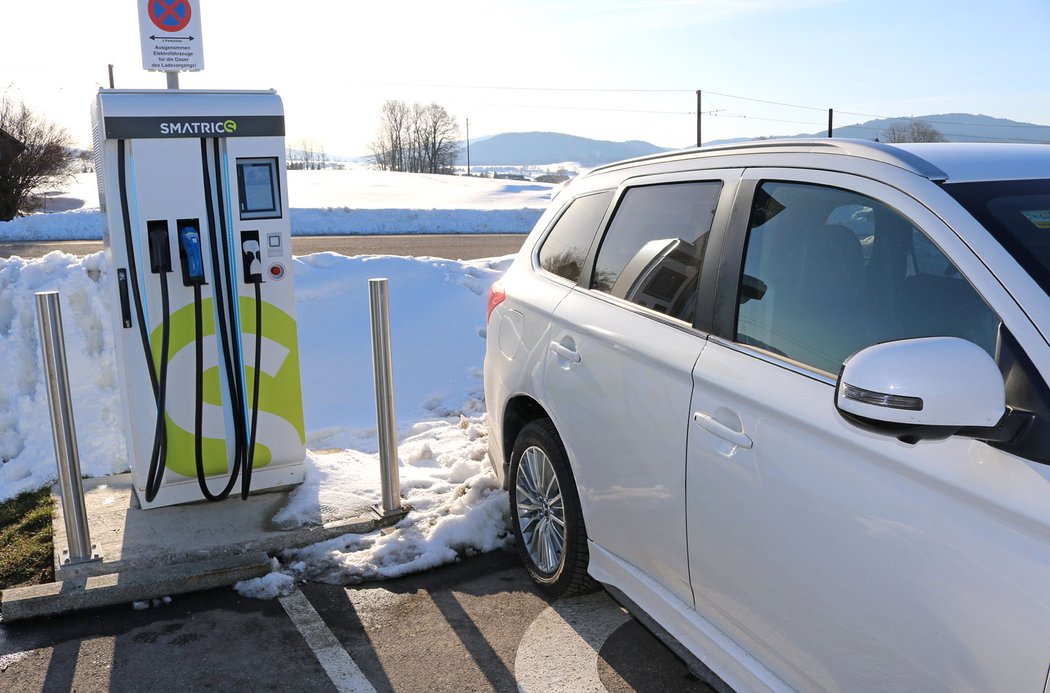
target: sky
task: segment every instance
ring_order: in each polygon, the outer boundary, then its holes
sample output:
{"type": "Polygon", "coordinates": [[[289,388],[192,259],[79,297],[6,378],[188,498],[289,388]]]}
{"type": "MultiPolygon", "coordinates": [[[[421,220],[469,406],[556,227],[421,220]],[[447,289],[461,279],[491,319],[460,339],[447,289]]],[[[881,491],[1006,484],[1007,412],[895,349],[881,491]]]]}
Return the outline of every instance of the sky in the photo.
{"type": "MultiPolygon", "coordinates": [[[[332,156],[366,155],[376,132],[380,105],[386,99],[442,104],[475,139],[506,132],[551,131],[613,141],[643,140],[669,148],[695,145],[698,89],[703,140],[819,132],[826,128],[828,107],[836,110],[835,126],[863,122],[874,117],[968,112],[1050,125],[1050,55],[1041,44],[1050,20],[1049,0],[702,0],[452,0],[442,3],[417,0],[376,2],[195,0],[202,24],[204,71],[179,74],[182,89],[276,89],[284,100],[289,145],[312,144],[332,156]]],[[[108,85],[107,64],[113,64],[117,88],[165,88],[164,74],[143,71],[137,6],[149,0],[109,1],[53,0],[47,3],[6,3],[3,11],[4,39],[0,44],[0,92],[25,102],[68,129],[82,147],[91,145],[89,106],[98,88],[108,85]]]]}

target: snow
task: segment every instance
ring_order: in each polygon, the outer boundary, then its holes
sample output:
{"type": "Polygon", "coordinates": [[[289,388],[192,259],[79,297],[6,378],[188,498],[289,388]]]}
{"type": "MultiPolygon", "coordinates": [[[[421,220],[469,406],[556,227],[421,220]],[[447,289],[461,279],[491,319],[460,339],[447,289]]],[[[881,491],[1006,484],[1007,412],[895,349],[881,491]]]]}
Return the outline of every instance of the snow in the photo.
{"type": "MultiPolygon", "coordinates": [[[[293,236],[364,234],[476,233],[528,233],[559,186],[541,183],[471,177],[416,174],[362,170],[326,170],[322,171],[289,171],[289,202],[293,236]]],[[[105,221],[100,211],[95,173],[77,174],[67,191],[51,191],[46,197],[46,210],[62,210],[55,213],[38,213],[0,223],[0,241],[53,240],[97,240],[102,238],[105,221]]]]}
{"type": "MultiPolygon", "coordinates": [[[[294,258],[308,454],[305,483],[291,493],[286,506],[270,519],[279,526],[292,527],[319,521],[322,510],[354,510],[381,502],[372,375],[367,280],[378,276],[389,278],[396,413],[399,430],[399,466],[402,500],[412,509],[393,529],[360,535],[348,535],[282,555],[272,574],[237,585],[242,594],[269,599],[287,593],[298,579],[345,583],[400,576],[501,547],[508,541],[508,499],[490,468],[481,369],[485,345],[485,308],[487,289],[508,267],[512,257],[459,262],[440,259],[322,253],[294,258]]],[[[60,291],[81,469],[86,476],[99,476],[128,471],[114,358],[110,307],[103,287],[109,279],[103,252],[81,258],[55,251],[40,259],[0,258],[0,361],[7,367],[0,388],[0,500],[54,482],[55,464],[46,391],[40,364],[34,291],[60,291]]],[[[82,211],[48,215],[75,223],[82,211]]],[[[472,204],[500,206],[482,196],[472,204]]]]}

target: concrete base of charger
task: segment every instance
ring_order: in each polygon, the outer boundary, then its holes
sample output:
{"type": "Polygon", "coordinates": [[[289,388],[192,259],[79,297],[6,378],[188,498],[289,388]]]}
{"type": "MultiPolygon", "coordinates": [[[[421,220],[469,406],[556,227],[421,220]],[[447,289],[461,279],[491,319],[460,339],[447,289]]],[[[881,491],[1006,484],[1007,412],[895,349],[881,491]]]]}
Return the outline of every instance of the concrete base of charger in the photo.
{"type": "Polygon", "coordinates": [[[56,583],[11,589],[3,591],[2,618],[6,622],[232,585],[236,581],[262,576],[271,570],[269,556],[286,549],[301,547],[348,533],[363,533],[396,523],[405,513],[381,515],[365,504],[339,516],[322,510],[321,524],[292,528],[276,527],[270,520],[287,502],[288,489],[251,495],[246,501],[234,496],[217,503],[206,502],[142,510],[134,495],[130,473],[83,480],[91,542],[102,559],[72,564],[63,558],[67,542],[58,486],[51,491],[55,498],[54,533],[56,583]]]}

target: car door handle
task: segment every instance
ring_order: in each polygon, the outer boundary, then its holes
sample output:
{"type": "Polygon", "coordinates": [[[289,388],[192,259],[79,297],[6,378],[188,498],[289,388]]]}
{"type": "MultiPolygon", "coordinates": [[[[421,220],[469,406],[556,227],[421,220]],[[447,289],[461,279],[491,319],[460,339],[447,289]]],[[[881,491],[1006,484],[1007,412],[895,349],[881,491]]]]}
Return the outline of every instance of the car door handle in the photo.
{"type": "Polygon", "coordinates": [[[715,420],[713,417],[701,412],[694,412],[693,417],[693,421],[699,425],[705,430],[739,447],[749,449],[753,447],[753,440],[746,434],[740,431],[736,431],[715,420]]]}
{"type": "Polygon", "coordinates": [[[549,347],[550,351],[559,357],[573,363],[581,363],[581,356],[577,350],[567,347],[556,341],[551,341],[549,347]]]}

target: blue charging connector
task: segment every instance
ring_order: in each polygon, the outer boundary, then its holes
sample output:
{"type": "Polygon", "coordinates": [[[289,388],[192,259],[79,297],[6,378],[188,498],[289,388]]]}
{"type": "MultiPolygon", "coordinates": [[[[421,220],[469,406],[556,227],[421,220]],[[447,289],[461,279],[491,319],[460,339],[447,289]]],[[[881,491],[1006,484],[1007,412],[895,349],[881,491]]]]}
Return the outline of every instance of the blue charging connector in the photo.
{"type": "Polygon", "coordinates": [[[179,231],[180,255],[183,273],[183,281],[186,286],[205,284],[203,261],[200,236],[198,229],[191,225],[180,226],[179,231]]]}

